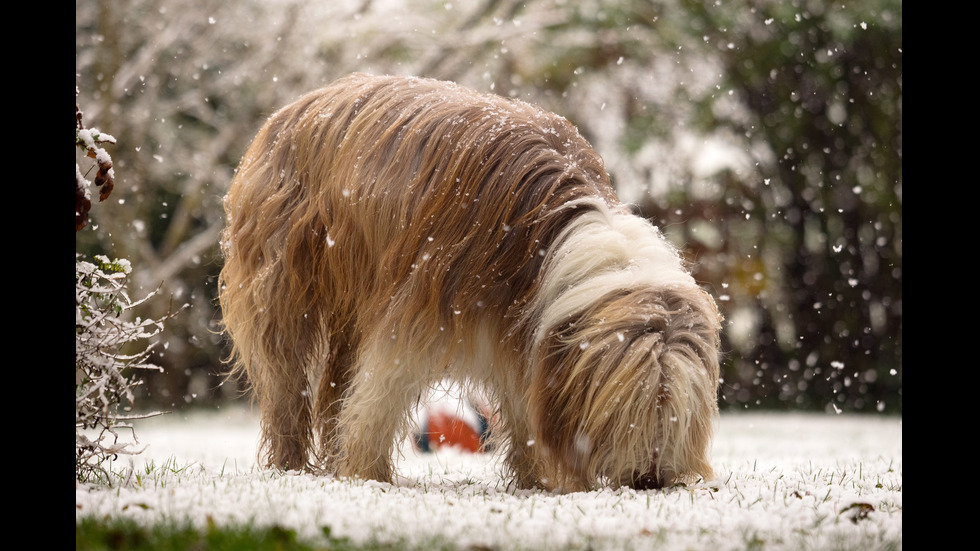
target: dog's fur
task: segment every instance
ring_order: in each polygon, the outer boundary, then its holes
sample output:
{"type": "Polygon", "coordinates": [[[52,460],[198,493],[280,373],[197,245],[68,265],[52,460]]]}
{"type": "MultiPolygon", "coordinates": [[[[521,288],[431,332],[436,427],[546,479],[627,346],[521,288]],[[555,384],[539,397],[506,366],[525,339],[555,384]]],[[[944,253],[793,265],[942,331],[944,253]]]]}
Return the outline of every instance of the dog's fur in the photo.
{"type": "Polygon", "coordinates": [[[720,317],[715,304],[685,270],[680,257],[655,227],[618,202],[600,158],[567,120],[525,104],[427,79],[352,75],[291,103],[268,120],[246,153],[226,198],[220,299],[226,331],[233,341],[234,372],[248,377],[261,411],[261,451],[267,465],[391,481],[394,444],[404,433],[406,414],[429,385],[448,376],[482,385],[498,406],[507,467],[517,485],[572,491],[607,485],[648,488],[713,476],[708,457],[717,400],[720,317]]]}

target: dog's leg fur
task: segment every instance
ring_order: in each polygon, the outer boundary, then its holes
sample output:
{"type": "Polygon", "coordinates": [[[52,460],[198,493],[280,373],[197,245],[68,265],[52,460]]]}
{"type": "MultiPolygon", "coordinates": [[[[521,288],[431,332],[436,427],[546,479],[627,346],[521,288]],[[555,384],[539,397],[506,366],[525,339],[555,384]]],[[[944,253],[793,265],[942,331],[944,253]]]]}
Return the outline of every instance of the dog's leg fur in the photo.
{"type": "Polygon", "coordinates": [[[308,398],[309,389],[304,372],[299,370],[283,369],[283,376],[270,380],[261,388],[256,388],[259,398],[259,406],[262,412],[261,424],[263,428],[263,447],[267,450],[268,464],[277,466],[283,469],[301,469],[308,465],[312,425],[311,408],[308,398]]]}
{"type": "MultiPolygon", "coordinates": [[[[270,323],[260,330],[261,337],[250,339],[240,339],[238,346],[246,369],[255,375],[250,377],[261,413],[262,440],[260,446],[265,464],[285,469],[301,469],[307,467],[311,458],[309,454],[312,436],[311,386],[308,378],[314,359],[308,352],[311,348],[308,335],[301,331],[280,331],[274,323],[270,323]]],[[[282,314],[273,308],[256,306],[249,301],[249,307],[265,315],[263,319],[270,320],[282,314]]]]}
{"type": "MultiPolygon", "coordinates": [[[[508,444],[505,448],[504,462],[512,479],[512,483],[518,488],[549,488],[548,480],[542,476],[542,469],[535,446],[543,445],[533,437],[535,432],[529,423],[531,419],[530,415],[523,406],[522,400],[516,400],[511,397],[501,400],[500,411],[503,426],[506,427],[508,444]]],[[[523,396],[523,390],[515,388],[507,394],[523,396]]]]}
{"type": "Polygon", "coordinates": [[[337,420],[335,435],[341,450],[336,460],[336,475],[344,477],[357,477],[390,482],[393,474],[392,460],[395,443],[406,435],[407,413],[427,388],[435,382],[433,372],[434,358],[424,349],[412,344],[409,337],[388,329],[389,325],[381,325],[375,333],[366,338],[357,356],[357,365],[337,420]]]}
{"type": "Polygon", "coordinates": [[[336,469],[336,462],[340,454],[339,441],[337,437],[339,416],[342,409],[344,397],[348,392],[354,367],[354,354],[349,343],[338,334],[333,339],[340,342],[332,346],[328,362],[324,367],[318,383],[313,410],[314,432],[318,438],[317,461],[320,470],[329,473],[336,469]]]}

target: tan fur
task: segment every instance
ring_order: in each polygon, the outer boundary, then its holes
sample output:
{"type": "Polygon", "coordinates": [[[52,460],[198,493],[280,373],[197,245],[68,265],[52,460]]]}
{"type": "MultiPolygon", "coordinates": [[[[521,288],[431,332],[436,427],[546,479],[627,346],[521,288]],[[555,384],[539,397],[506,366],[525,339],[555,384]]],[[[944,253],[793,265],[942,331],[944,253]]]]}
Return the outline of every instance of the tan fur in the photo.
{"type": "Polygon", "coordinates": [[[262,411],[262,456],[266,465],[387,481],[392,478],[393,445],[404,433],[407,413],[426,388],[448,376],[482,385],[499,407],[506,462],[518,486],[576,490],[612,484],[649,488],[713,475],[708,459],[716,404],[720,318],[714,303],[683,268],[678,254],[650,223],[629,213],[615,196],[600,158],[565,119],[521,103],[433,80],[353,75],[305,96],[270,117],[244,157],[227,196],[220,298],[225,328],[233,343],[233,373],[247,377],[262,411]]]}

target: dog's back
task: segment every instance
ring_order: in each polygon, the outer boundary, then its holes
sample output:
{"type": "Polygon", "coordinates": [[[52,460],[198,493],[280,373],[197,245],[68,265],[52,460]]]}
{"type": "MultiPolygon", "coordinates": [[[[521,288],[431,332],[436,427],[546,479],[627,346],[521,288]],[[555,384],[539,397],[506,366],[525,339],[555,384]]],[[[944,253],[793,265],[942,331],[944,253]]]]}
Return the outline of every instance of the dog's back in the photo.
{"type": "MultiPolygon", "coordinates": [[[[525,104],[426,79],[356,75],[307,95],[272,116],[246,153],[225,203],[229,223],[224,246],[226,262],[237,266],[237,273],[225,270],[226,302],[235,307],[235,290],[249,288],[255,299],[244,314],[252,319],[260,309],[268,320],[273,305],[289,318],[272,322],[276,327],[305,332],[375,326],[389,307],[382,295],[415,312],[410,326],[395,329],[436,335],[452,327],[472,325],[474,316],[516,317],[538,274],[544,253],[571,214],[559,208],[585,196],[616,201],[600,159],[567,120],[525,104]],[[424,319],[439,327],[416,327],[424,319]]],[[[225,319],[233,332],[236,316],[225,307],[225,319]]]]}

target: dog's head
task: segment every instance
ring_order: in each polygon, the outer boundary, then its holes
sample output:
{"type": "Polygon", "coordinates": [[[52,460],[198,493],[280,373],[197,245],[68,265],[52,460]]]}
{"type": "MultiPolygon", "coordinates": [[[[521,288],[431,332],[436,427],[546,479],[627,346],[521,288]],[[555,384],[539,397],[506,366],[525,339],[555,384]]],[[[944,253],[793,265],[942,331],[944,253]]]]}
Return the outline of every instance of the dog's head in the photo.
{"type": "Polygon", "coordinates": [[[529,401],[535,409],[536,440],[544,446],[537,452],[552,479],[546,485],[566,489],[585,489],[605,485],[652,488],[714,476],[708,460],[713,423],[717,413],[718,360],[720,317],[713,299],[688,276],[675,252],[651,225],[628,214],[617,214],[597,225],[583,218],[565,236],[546,265],[542,294],[546,297],[535,340],[529,401]]]}
{"type": "Polygon", "coordinates": [[[591,307],[547,330],[539,348],[531,401],[536,404],[537,440],[546,446],[547,462],[554,463],[555,487],[593,487],[603,484],[648,488],[713,476],[708,457],[713,420],[717,413],[718,358],[718,315],[710,298],[695,287],[683,289],[639,289],[615,291],[597,299],[591,307]]]}

